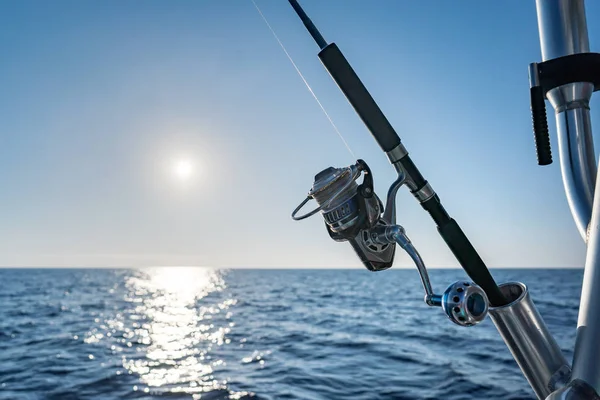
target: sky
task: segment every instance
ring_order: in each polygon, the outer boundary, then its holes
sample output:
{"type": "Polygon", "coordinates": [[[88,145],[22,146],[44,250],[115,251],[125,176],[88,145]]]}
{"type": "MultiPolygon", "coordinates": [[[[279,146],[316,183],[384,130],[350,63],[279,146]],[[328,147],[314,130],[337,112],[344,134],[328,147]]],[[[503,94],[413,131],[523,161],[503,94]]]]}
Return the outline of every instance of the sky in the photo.
{"type": "MultiPolygon", "coordinates": [[[[290,219],[291,211],[305,198],[315,174],[327,166],[343,167],[355,162],[249,0],[41,1],[0,2],[0,266],[127,266],[194,265],[224,267],[275,267],[361,268],[349,244],[331,242],[319,215],[297,223],[290,219]]],[[[570,214],[561,179],[553,112],[549,116],[555,162],[548,167],[537,167],[529,107],[527,64],[541,59],[534,0],[489,1],[301,0],[302,6],[327,40],[337,43],[401,137],[418,167],[490,267],[583,267],[586,249],[570,214]]],[[[382,198],[395,177],[394,169],[316,57],[319,50],[286,0],[255,0],[355,154],[372,166],[376,191],[382,198]]],[[[459,265],[438,234],[435,225],[405,187],[398,195],[398,219],[429,267],[455,267],[459,265]]],[[[589,16],[600,15],[600,2],[586,2],[591,51],[600,51],[600,27],[589,16]]],[[[600,101],[592,99],[592,122],[600,127],[600,101]]],[[[413,267],[407,255],[398,251],[395,267],[413,267]]]]}

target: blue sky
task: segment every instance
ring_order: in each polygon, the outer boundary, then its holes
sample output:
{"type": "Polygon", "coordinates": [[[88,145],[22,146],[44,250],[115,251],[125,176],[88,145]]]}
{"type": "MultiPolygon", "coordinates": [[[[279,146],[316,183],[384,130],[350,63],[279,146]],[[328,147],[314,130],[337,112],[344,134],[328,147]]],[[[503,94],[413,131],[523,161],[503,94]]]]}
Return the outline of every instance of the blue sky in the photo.
{"type": "MultiPolygon", "coordinates": [[[[331,242],[319,217],[293,223],[289,213],[304,198],[315,173],[328,166],[342,166],[354,162],[249,0],[157,1],[60,1],[1,2],[0,7],[0,189],[0,266],[97,266],[206,265],[224,267],[361,267],[348,244],[331,242]],[[172,171],[173,162],[188,158],[194,166],[190,180],[179,180],[172,171]]],[[[305,0],[300,2],[328,41],[336,41],[396,129],[419,167],[490,267],[582,267],[586,253],[568,209],[560,175],[554,121],[549,112],[555,163],[543,168],[536,165],[529,110],[527,64],[541,59],[534,2],[521,0],[441,2],[330,0],[305,0]]],[[[383,196],[395,172],[317,58],[318,49],[286,1],[256,0],[357,156],[366,160],[374,171],[376,191],[383,196]]],[[[405,189],[398,197],[398,218],[429,266],[458,266],[438,234],[432,221],[405,189]]],[[[600,26],[589,16],[600,15],[600,2],[586,2],[592,51],[599,51],[600,26]]],[[[598,100],[592,100],[593,125],[599,125],[598,100]]],[[[397,266],[411,266],[407,256],[398,253],[397,266]]]]}

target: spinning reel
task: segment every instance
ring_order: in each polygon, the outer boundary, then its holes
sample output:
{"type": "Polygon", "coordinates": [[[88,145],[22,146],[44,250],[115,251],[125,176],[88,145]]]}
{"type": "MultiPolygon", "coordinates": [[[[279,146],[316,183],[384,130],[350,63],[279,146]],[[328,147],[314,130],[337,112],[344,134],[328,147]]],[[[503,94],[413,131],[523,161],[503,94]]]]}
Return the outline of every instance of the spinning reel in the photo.
{"type": "Polygon", "coordinates": [[[356,164],[343,168],[326,168],[315,176],[314,183],[305,200],[292,212],[293,220],[302,220],[320,212],[323,216],[328,234],[334,240],[340,242],[348,241],[366,268],[371,271],[382,271],[391,267],[394,259],[396,243],[407,252],[417,267],[425,292],[425,302],[430,306],[440,306],[452,322],[462,326],[471,326],[480,322],[485,318],[488,308],[488,300],[484,291],[474,283],[462,281],[455,282],[447,288],[443,295],[434,294],[426,267],[420,255],[407,236],[403,227],[396,224],[396,208],[395,203],[397,191],[406,181],[404,172],[400,169],[397,179],[393,182],[388,191],[385,208],[381,200],[374,192],[372,173],[365,161],[359,159],[356,164]],[[298,212],[313,198],[319,206],[307,213],[297,217],[298,212]],[[363,179],[361,184],[356,183],[362,173],[363,179]]]}

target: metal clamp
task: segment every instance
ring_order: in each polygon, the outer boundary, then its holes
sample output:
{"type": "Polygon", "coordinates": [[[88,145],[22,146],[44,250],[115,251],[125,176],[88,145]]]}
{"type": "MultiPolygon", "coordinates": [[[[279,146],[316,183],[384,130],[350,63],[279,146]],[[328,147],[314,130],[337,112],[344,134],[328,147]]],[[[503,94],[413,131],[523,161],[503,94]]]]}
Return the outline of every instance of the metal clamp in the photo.
{"type": "Polygon", "coordinates": [[[530,64],[530,86],[541,86],[544,96],[551,90],[560,86],[571,83],[582,82],[588,82],[593,83],[595,87],[594,91],[600,90],[600,53],[579,53],[556,58],[539,63],[530,64]]]}

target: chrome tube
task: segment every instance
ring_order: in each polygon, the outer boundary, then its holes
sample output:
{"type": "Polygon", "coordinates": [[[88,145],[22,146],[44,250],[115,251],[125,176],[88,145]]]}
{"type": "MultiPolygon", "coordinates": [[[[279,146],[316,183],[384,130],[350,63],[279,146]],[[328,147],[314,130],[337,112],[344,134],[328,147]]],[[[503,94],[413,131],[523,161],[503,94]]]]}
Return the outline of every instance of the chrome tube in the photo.
{"type": "MultiPolygon", "coordinates": [[[[556,112],[556,117],[559,151],[562,176],[569,205],[580,235],[587,242],[587,228],[591,219],[593,198],[597,168],[590,122],[589,103],[593,90],[593,83],[579,82],[560,86],[548,92],[546,96],[556,112]]],[[[574,54],[590,52],[584,4],[584,0],[536,0],[537,15],[541,49],[543,61],[574,54]]]]}
{"type": "Polygon", "coordinates": [[[500,284],[500,289],[506,298],[511,301],[508,305],[497,307],[490,307],[488,312],[492,320],[520,368],[539,399],[544,399],[555,390],[567,383],[571,370],[558,345],[548,330],[546,325],[532,301],[527,288],[524,284],[516,282],[500,284]]]}
{"type": "MultiPolygon", "coordinates": [[[[600,194],[597,190],[594,200],[594,207],[591,222],[580,303],[577,332],[573,364],[573,379],[579,379],[585,381],[595,389],[600,394],[600,295],[598,291],[600,287],[600,194]]],[[[600,188],[597,181],[596,188],[600,188]]]]}
{"type": "Polygon", "coordinates": [[[548,400],[600,400],[600,398],[593,388],[585,382],[578,380],[573,380],[566,386],[554,392],[545,399],[548,400]]]}
{"type": "Polygon", "coordinates": [[[589,43],[585,13],[584,0],[536,0],[536,6],[541,48],[543,61],[556,58],[567,55],[580,53],[589,52],[589,43]]]}
{"type": "MultiPolygon", "coordinates": [[[[568,202],[580,235],[587,241],[587,231],[591,216],[595,185],[596,167],[589,109],[586,102],[584,106],[564,110],[556,113],[556,118],[561,171],[568,202]]],[[[590,92],[590,98],[594,85],[586,83],[567,85],[572,86],[579,85],[582,90],[578,93],[590,92]]],[[[548,93],[549,97],[556,101],[556,96],[551,97],[551,93],[555,95],[554,91],[561,90],[564,86],[553,90],[548,93]]],[[[559,110],[561,106],[557,105],[554,109],[559,110]]]]}

